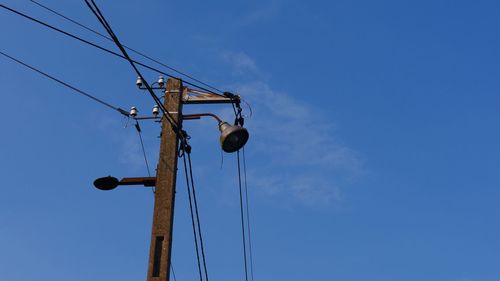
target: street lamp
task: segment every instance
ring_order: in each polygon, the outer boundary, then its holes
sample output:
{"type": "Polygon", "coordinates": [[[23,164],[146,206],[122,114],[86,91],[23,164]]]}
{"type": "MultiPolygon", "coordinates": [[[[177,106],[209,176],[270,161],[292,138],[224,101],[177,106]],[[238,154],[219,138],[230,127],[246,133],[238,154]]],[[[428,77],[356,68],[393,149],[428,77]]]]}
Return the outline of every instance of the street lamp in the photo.
{"type": "Polygon", "coordinates": [[[155,186],[156,182],[156,177],[143,177],[129,178],[125,178],[118,180],[117,178],[110,176],[99,178],[94,181],[94,186],[98,189],[107,191],[108,190],[116,189],[115,188],[120,185],[143,185],[147,187],[155,186]]]}
{"type": "Polygon", "coordinates": [[[249,134],[246,129],[238,125],[232,125],[220,119],[217,115],[210,113],[200,113],[198,114],[183,115],[183,120],[188,120],[199,119],[206,116],[212,117],[219,122],[219,129],[221,133],[220,138],[221,147],[225,152],[230,153],[235,152],[242,148],[245,145],[249,138],[249,134]]]}

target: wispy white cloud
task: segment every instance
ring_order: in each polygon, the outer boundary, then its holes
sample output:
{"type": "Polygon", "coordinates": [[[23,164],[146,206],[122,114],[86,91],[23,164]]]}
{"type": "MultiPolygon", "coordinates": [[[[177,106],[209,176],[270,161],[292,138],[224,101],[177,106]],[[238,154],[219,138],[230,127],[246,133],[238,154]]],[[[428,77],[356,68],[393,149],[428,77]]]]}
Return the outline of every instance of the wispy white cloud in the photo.
{"type": "MultiPolygon", "coordinates": [[[[91,121],[101,131],[111,138],[111,143],[117,147],[117,155],[116,155],[118,163],[125,166],[130,173],[145,173],[146,167],[141,145],[139,137],[135,128],[134,127],[135,121],[124,119],[119,119],[112,117],[102,117],[91,121]]],[[[154,174],[155,170],[154,171],[156,160],[155,153],[157,149],[157,145],[152,145],[148,140],[148,135],[144,135],[145,147],[151,173],[154,174]]]]}
{"type": "MultiPolygon", "coordinates": [[[[362,175],[365,169],[360,154],[340,141],[335,130],[335,125],[322,109],[314,108],[305,101],[295,98],[291,95],[274,89],[266,81],[256,80],[248,82],[236,83],[233,87],[252,105],[253,115],[246,123],[252,133],[251,140],[251,150],[247,151],[256,164],[250,171],[249,183],[270,196],[287,196],[290,200],[313,206],[328,205],[341,199],[342,190],[362,175]]],[[[258,65],[252,60],[251,65],[258,65]]],[[[245,57],[250,60],[249,56],[245,57]]]]}
{"type": "Polygon", "coordinates": [[[120,145],[120,149],[122,152],[118,160],[122,164],[126,165],[134,171],[144,171],[145,164],[140,144],[138,137],[133,138],[129,137],[122,140],[120,145]]]}
{"type": "MultiPolygon", "coordinates": [[[[245,82],[236,82],[228,88],[234,89],[252,106],[253,116],[245,122],[251,133],[251,137],[247,152],[249,162],[248,177],[250,186],[259,190],[259,194],[264,195],[268,198],[279,200],[287,205],[297,203],[309,206],[328,206],[341,200],[343,191],[366,171],[359,153],[341,142],[335,125],[324,109],[314,107],[306,101],[295,97],[291,94],[276,90],[262,78],[258,65],[250,56],[242,52],[226,52],[223,57],[226,63],[241,74],[245,74],[245,82]]],[[[131,172],[144,171],[144,162],[139,140],[133,127],[125,130],[116,128],[123,127],[124,123],[114,120],[101,120],[97,122],[102,130],[114,129],[117,143],[120,147],[119,163],[127,166],[131,172]]],[[[197,132],[197,126],[190,125],[191,133],[201,139],[209,139],[216,138],[216,134],[205,134],[207,126],[215,126],[213,120],[201,120],[203,131],[197,132]]],[[[231,108],[216,113],[225,119],[231,120],[231,108]]],[[[147,152],[157,151],[146,145],[147,152]]],[[[151,155],[150,160],[155,159],[157,155],[151,155]]],[[[250,110],[245,110],[247,115],[250,110]]]]}
{"type": "Polygon", "coordinates": [[[234,73],[237,74],[241,74],[249,72],[256,72],[259,70],[258,69],[253,59],[252,59],[246,54],[242,52],[223,52],[222,56],[225,62],[229,64],[232,68],[234,73]]]}
{"type": "Polygon", "coordinates": [[[269,1],[262,2],[265,4],[251,11],[240,19],[239,22],[240,25],[243,26],[251,25],[256,23],[260,23],[273,18],[279,11],[282,7],[283,1],[281,0],[273,0],[269,1]]]}

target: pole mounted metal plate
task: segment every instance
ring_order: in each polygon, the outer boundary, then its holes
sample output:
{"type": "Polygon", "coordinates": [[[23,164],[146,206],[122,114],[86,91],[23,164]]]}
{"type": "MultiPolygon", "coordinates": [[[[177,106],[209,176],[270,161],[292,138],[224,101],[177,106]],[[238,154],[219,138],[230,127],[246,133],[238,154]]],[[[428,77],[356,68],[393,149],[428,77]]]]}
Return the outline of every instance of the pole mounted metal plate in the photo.
{"type": "Polygon", "coordinates": [[[185,88],[182,98],[182,102],[185,104],[213,104],[232,103],[236,103],[240,101],[236,99],[214,94],[212,93],[194,89],[185,88]]]}

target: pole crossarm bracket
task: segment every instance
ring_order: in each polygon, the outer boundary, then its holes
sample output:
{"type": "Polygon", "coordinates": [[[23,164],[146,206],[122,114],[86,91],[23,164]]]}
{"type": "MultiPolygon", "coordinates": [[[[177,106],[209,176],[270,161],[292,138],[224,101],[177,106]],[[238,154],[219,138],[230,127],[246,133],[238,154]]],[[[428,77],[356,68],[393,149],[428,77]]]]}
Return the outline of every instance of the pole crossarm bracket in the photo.
{"type": "Polygon", "coordinates": [[[119,181],[116,177],[108,176],[99,178],[94,181],[94,186],[99,189],[104,190],[110,190],[114,189],[118,186],[123,185],[143,185],[149,187],[156,186],[156,177],[143,177],[123,178],[119,181]]]}
{"type": "Polygon", "coordinates": [[[156,185],[156,177],[136,177],[134,178],[122,178],[119,183],[119,185],[143,185],[147,187],[151,187],[156,185]]]}
{"type": "Polygon", "coordinates": [[[234,97],[229,97],[195,89],[193,89],[186,87],[183,92],[182,100],[183,104],[211,104],[234,103],[239,103],[240,101],[239,96],[235,95],[234,97]]]}

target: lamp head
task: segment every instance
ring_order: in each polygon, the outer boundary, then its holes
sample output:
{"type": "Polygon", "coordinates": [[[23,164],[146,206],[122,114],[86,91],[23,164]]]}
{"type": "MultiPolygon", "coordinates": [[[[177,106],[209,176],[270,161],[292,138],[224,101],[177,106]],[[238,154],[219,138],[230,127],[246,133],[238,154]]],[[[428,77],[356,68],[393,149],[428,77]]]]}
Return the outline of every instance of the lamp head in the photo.
{"type": "Polygon", "coordinates": [[[248,131],[244,128],[240,126],[235,125],[235,126],[231,125],[226,122],[219,122],[219,129],[221,133],[220,140],[222,148],[225,152],[231,153],[236,151],[242,148],[246,143],[248,141],[249,135],[248,131]]]}
{"type": "Polygon", "coordinates": [[[99,189],[102,190],[111,190],[115,188],[119,185],[119,181],[118,179],[114,177],[108,176],[109,177],[104,177],[96,179],[94,182],[94,186],[99,189]]]}

